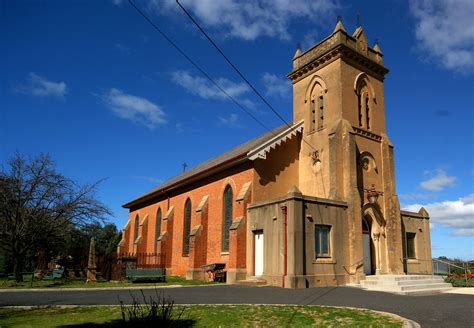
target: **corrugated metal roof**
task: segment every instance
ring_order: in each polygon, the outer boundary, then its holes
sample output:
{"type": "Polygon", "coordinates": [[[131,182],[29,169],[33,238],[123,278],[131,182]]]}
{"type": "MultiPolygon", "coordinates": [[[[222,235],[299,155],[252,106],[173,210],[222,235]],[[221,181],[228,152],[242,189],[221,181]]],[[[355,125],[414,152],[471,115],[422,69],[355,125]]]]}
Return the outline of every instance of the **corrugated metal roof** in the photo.
{"type": "Polygon", "coordinates": [[[174,177],[169,180],[145,193],[133,200],[122,206],[125,208],[129,208],[134,205],[158,192],[162,192],[179,183],[194,176],[198,175],[210,169],[218,167],[225,163],[245,157],[248,152],[263,143],[264,143],[282,132],[286,129],[288,129],[288,125],[283,125],[262,135],[221,154],[186,171],[174,177]]]}

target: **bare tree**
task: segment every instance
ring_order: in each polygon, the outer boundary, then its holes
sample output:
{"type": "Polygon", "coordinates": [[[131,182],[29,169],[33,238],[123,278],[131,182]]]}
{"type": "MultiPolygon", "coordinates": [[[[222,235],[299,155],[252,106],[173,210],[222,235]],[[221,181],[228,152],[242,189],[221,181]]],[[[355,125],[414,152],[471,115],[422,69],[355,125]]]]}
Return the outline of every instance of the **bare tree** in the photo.
{"type": "Polygon", "coordinates": [[[14,276],[17,282],[21,282],[23,278],[21,274],[22,268],[29,256],[36,254],[40,248],[47,247],[60,241],[70,229],[71,225],[80,226],[87,223],[103,221],[110,212],[106,206],[96,199],[95,192],[101,181],[90,184],[80,185],[57,172],[54,163],[48,155],[42,154],[33,158],[26,158],[17,152],[0,172],[0,247],[12,255],[14,276]]]}

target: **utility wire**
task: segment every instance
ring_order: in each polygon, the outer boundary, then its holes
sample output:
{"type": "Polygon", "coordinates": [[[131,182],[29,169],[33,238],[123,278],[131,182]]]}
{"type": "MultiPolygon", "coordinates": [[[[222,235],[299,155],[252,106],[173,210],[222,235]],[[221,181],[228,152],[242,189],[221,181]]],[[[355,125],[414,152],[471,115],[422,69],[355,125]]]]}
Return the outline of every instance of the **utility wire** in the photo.
{"type": "Polygon", "coordinates": [[[155,24],[153,22],[149,17],[134,4],[132,0],[127,0],[130,4],[158,33],[160,33],[163,38],[183,56],[203,75],[215,86],[236,105],[246,113],[258,123],[266,130],[270,132],[276,136],[276,134],[257,118],[248,110],[233,97],[227,92],[212,78],[195,62],[172,40],[155,24]]]}
{"type": "MultiPolygon", "coordinates": [[[[249,81],[241,72],[223,52],[220,48],[204,30],[199,24],[178,0],[176,2],[183,11],[194,24],[201,32],[214,47],[223,57],[227,62],[237,73],[254,92],[265,104],[281,121],[289,127],[291,126],[278,112],[263,96],[249,81]]],[[[302,137],[303,142],[304,142],[314,150],[317,150],[302,137]]]]}
{"type": "Polygon", "coordinates": [[[257,95],[273,112],[277,117],[289,127],[290,125],[273,107],[261,94],[248,80],[240,71],[230,60],[217,45],[203,29],[191,15],[178,0],[176,2],[189,18],[202,33],[214,47],[224,58],[228,63],[246,83],[257,95]]]}

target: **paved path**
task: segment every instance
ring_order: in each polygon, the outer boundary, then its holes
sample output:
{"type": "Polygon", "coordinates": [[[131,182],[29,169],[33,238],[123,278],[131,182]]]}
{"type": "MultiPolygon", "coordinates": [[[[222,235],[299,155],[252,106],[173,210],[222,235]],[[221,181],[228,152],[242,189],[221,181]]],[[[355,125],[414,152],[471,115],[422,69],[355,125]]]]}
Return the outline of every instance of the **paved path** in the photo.
{"type": "MultiPolygon", "coordinates": [[[[217,285],[215,286],[200,286],[157,289],[166,296],[170,296],[177,304],[306,304],[340,306],[364,308],[393,313],[418,322],[423,327],[474,327],[474,296],[458,294],[444,294],[429,296],[405,296],[379,292],[368,291],[356,288],[347,287],[296,289],[284,289],[276,287],[252,287],[229,285],[217,285]]],[[[0,292],[0,306],[57,305],[118,305],[119,299],[127,303],[131,301],[132,295],[141,298],[140,290],[129,290],[124,290],[50,291],[18,291],[0,292]]],[[[155,295],[155,290],[147,289],[142,291],[148,296],[155,295]]]]}

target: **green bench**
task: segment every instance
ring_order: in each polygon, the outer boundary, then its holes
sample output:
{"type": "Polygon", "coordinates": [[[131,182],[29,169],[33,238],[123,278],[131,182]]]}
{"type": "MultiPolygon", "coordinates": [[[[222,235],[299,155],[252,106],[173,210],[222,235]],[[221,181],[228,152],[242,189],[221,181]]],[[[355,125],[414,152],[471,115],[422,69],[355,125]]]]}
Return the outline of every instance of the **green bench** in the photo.
{"type": "Polygon", "coordinates": [[[51,274],[48,274],[43,277],[43,280],[53,280],[60,279],[62,278],[64,273],[64,269],[54,269],[51,274]]]}
{"type": "Polygon", "coordinates": [[[140,268],[138,269],[126,269],[126,278],[131,280],[134,281],[158,281],[165,282],[166,270],[165,268],[140,268]]]}

